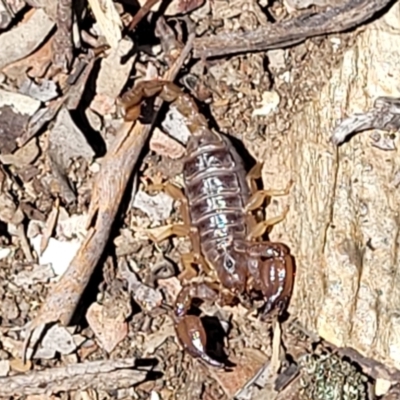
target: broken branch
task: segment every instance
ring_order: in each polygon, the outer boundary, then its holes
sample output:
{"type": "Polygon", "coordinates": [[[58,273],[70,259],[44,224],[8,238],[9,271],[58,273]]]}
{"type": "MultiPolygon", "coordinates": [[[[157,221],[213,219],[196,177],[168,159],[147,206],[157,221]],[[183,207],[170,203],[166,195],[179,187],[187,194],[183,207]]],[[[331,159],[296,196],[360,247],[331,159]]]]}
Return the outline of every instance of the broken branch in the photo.
{"type": "MultiPolygon", "coordinates": [[[[26,350],[32,338],[33,345],[39,340],[38,333],[49,323],[59,321],[64,325],[69,324],[81,297],[90,279],[92,274],[102,255],[109,238],[112,226],[126,188],[143,147],[149,136],[152,125],[144,126],[138,122],[125,122],[119,132],[108,152],[102,161],[101,172],[97,176],[94,186],[89,212],[88,226],[93,224],[89,229],[85,240],[63,276],[51,289],[36,318],[25,327],[27,334],[24,345],[22,358],[25,359],[26,350]]],[[[195,36],[191,35],[188,42],[173,67],[164,75],[163,79],[173,81],[190,51],[195,36]]],[[[160,106],[163,102],[159,99],[155,99],[156,106],[160,106]]],[[[155,112],[153,122],[158,114],[155,112]]]]}

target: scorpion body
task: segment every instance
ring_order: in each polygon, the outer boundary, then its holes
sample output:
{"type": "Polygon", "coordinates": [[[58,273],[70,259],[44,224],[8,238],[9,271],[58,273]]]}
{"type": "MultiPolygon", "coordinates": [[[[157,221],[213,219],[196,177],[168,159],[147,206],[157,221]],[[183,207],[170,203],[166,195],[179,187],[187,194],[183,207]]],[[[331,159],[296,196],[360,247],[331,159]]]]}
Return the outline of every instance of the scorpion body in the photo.
{"type": "MultiPolygon", "coordinates": [[[[199,240],[202,254],[209,264],[222,267],[216,271],[220,277],[226,275],[224,269],[234,270],[236,262],[229,252],[235,242],[245,240],[248,232],[247,228],[245,207],[251,194],[246,180],[246,172],[241,159],[229,140],[211,131],[207,131],[200,136],[191,136],[187,144],[187,154],[185,158],[183,170],[185,189],[190,216],[191,226],[198,230],[199,240]]],[[[242,271],[237,270],[238,279],[232,282],[241,281],[242,271]]]]}
{"type": "Polygon", "coordinates": [[[281,192],[273,191],[257,190],[254,180],[260,177],[260,170],[256,168],[247,174],[241,158],[228,138],[209,129],[206,119],[200,114],[194,101],[171,82],[155,81],[143,81],[122,97],[126,119],[135,119],[140,113],[140,105],[142,98],[156,95],[173,104],[184,118],[191,135],[188,141],[183,166],[185,193],[168,184],[165,189],[173,197],[181,202],[183,224],[171,226],[152,240],[161,241],[172,235],[187,236],[191,239],[193,252],[182,256],[182,263],[187,271],[193,270],[191,264],[199,264],[208,275],[214,275],[216,284],[202,283],[189,283],[183,287],[176,300],[174,313],[177,335],[182,345],[192,356],[201,358],[210,365],[222,367],[222,363],[209,356],[206,351],[206,334],[199,317],[188,314],[193,298],[197,298],[207,301],[217,301],[228,295],[238,299],[247,307],[252,307],[256,301],[262,301],[264,317],[275,310],[279,315],[286,307],[292,291],[294,272],[293,262],[288,249],[284,244],[267,241],[260,241],[268,227],[281,221],[285,215],[265,221],[257,222],[251,211],[258,209],[269,196],[288,194],[288,188],[281,192]]]}

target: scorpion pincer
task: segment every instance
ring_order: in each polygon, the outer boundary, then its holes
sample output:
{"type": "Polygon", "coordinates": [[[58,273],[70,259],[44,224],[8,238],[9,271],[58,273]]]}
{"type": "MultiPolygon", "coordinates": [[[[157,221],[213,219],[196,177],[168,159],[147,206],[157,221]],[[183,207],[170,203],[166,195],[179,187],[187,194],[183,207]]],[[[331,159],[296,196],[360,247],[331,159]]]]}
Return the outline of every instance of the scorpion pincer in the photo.
{"type": "Polygon", "coordinates": [[[184,118],[191,135],[188,141],[183,164],[184,192],[172,184],[164,184],[164,190],[175,199],[180,201],[183,224],[176,224],[167,228],[152,240],[161,241],[173,235],[190,237],[193,252],[180,256],[185,271],[181,276],[188,278],[196,275],[193,265],[199,265],[206,274],[212,278],[212,282],[190,283],[184,285],[176,300],[174,311],[175,326],[178,339],[187,352],[213,366],[222,367],[225,365],[206,353],[206,333],[199,317],[188,313],[193,299],[226,304],[236,299],[248,308],[254,308],[256,304],[261,305],[263,317],[280,315],[286,308],[291,295],[294,281],[294,264],[288,248],[284,244],[262,240],[268,229],[285,218],[288,209],[280,216],[259,222],[252,213],[272,196],[288,195],[291,183],[282,191],[257,190],[256,182],[261,176],[261,164],[256,164],[247,175],[242,160],[228,138],[210,129],[204,116],[200,114],[194,100],[171,82],[154,80],[141,82],[122,97],[126,120],[135,120],[140,113],[141,102],[143,98],[157,95],[174,106],[184,118]]]}

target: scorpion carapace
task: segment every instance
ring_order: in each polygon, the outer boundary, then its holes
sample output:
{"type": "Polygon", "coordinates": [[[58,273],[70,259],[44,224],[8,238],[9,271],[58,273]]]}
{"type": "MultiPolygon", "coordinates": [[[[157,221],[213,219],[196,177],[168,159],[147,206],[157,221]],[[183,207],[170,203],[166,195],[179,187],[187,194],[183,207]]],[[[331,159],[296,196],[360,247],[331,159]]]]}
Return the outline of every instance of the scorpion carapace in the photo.
{"type": "Polygon", "coordinates": [[[192,356],[201,358],[210,365],[222,367],[221,363],[209,356],[206,351],[206,334],[199,317],[188,313],[194,298],[205,301],[225,303],[236,299],[249,308],[262,301],[264,316],[281,313],[286,307],[291,294],[294,278],[293,261],[288,248],[284,244],[261,240],[267,229],[285,218],[288,208],[282,216],[259,222],[251,212],[261,207],[268,197],[288,194],[290,185],[283,191],[257,190],[256,182],[261,176],[261,165],[257,164],[247,175],[242,161],[229,139],[209,129],[206,119],[199,112],[194,100],[171,82],[153,80],[140,82],[134,89],[123,96],[122,101],[125,111],[125,118],[133,120],[139,116],[142,98],[157,95],[174,106],[184,118],[191,135],[187,143],[183,169],[184,193],[176,186],[167,183],[163,189],[176,200],[180,200],[183,223],[170,226],[152,240],[161,241],[173,235],[188,236],[192,244],[192,252],[181,256],[184,271],[180,277],[188,279],[197,274],[192,265],[198,264],[213,282],[189,283],[183,287],[176,301],[174,313],[177,335],[182,345],[192,356]]]}

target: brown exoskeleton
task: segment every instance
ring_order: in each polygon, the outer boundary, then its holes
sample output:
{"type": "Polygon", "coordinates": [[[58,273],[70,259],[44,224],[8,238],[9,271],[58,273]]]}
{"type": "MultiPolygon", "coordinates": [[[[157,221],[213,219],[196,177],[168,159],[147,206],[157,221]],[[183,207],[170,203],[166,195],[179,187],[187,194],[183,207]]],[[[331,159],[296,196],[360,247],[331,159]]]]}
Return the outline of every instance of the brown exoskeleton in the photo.
{"type": "Polygon", "coordinates": [[[185,193],[168,183],[165,187],[166,192],[181,203],[183,223],[168,228],[153,240],[161,241],[173,235],[190,237],[192,245],[192,253],[182,255],[181,260],[187,274],[193,275],[193,264],[200,265],[204,272],[215,277],[218,284],[200,283],[190,283],[183,287],[176,301],[174,310],[177,335],[182,345],[192,356],[201,358],[210,365],[220,367],[224,365],[206,354],[206,333],[199,317],[188,314],[193,298],[207,301],[216,301],[228,296],[236,298],[250,308],[255,300],[264,300],[263,315],[265,316],[273,311],[280,313],[286,308],[291,294],[294,278],[294,269],[293,260],[288,249],[284,244],[267,241],[260,241],[268,228],[284,219],[288,210],[281,216],[268,220],[257,222],[251,212],[262,206],[265,200],[271,196],[284,195],[289,192],[289,187],[282,191],[257,190],[256,181],[262,175],[259,163],[247,175],[242,161],[232,144],[227,138],[209,129],[206,119],[199,112],[192,98],[169,81],[143,81],[122,97],[126,119],[134,119],[139,115],[142,98],[158,95],[164,100],[173,104],[183,116],[191,135],[188,141],[183,170],[185,193]]]}

